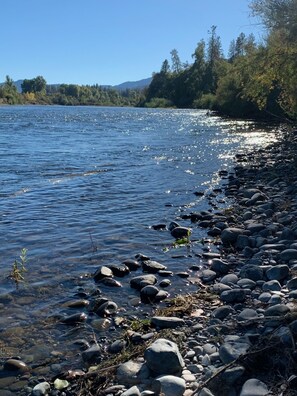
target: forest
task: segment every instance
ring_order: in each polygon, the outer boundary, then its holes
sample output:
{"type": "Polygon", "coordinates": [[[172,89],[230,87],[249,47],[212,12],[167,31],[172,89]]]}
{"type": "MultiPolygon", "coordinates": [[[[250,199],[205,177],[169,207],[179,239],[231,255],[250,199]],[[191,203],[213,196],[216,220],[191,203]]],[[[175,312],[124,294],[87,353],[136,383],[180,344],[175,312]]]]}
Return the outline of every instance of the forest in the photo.
{"type": "Polygon", "coordinates": [[[151,84],[144,90],[127,90],[122,92],[97,85],[87,86],[68,84],[49,86],[41,75],[29,80],[23,80],[22,93],[18,92],[11,79],[8,75],[5,82],[0,88],[0,104],[43,104],[76,105],[133,106],[191,108],[201,108],[213,110],[234,117],[250,117],[257,118],[273,117],[288,121],[297,119],[297,0],[252,0],[250,4],[251,14],[258,18],[264,29],[264,36],[262,42],[257,42],[252,34],[247,36],[243,32],[231,41],[228,55],[224,57],[220,37],[215,26],[211,26],[207,41],[200,40],[192,55],[193,63],[181,63],[177,49],[172,49],[170,62],[165,58],[159,72],[154,73],[151,84]]]}

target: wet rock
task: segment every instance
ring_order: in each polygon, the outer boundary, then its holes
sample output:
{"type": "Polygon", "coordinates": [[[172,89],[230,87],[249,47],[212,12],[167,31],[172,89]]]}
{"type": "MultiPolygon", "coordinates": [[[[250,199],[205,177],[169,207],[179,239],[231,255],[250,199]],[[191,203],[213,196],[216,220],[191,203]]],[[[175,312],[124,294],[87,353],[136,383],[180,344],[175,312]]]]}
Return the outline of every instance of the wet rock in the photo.
{"type": "Polygon", "coordinates": [[[151,226],[153,227],[152,228],[155,230],[166,230],[167,228],[166,224],[156,224],[151,226]]]}
{"type": "Polygon", "coordinates": [[[135,271],[141,267],[141,265],[138,261],[131,259],[128,259],[124,260],[122,264],[128,267],[130,271],[135,271]]]}
{"type": "Polygon", "coordinates": [[[156,327],[164,329],[165,328],[175,328],[186,325],[183,319],[175,317],[159,317],[155,316],[151,318],[151,324],[156,327]]]}
{"type": "Polygon", "coordinates": [[[255,223],[251,222],[253,223],[248,224],[247,229],[251,234],[258,233],[266,228],[266,226],[264,224],[260,223],[255,223]]]}
{"type": "Polygon", "coordinates": [[[100,266],[102,267],[98,268],[93,277],[96,282],[102,280],[104,278],[108,278],[106,277],[112,278],[113,276],[112,270],[106,266],[100,266]]]}
{"type": "Polygon", "coordinates": [[[146,349],[144,356],[148,366],[152,371],[159,375],[164,374],[179,374],[184,366],[184,362],[177,346],[175,343],[166,339],[157,339],[151,346],[146,349]]]}
{"type": "Polygon", "coordinates": [[[258,379],[252,379],[254,378],[247,380],[244,384],[240,393],[240,396],[264,396],[269,394],[270,393],[266,384],[258,379]]]}
{"type": "Polygon", "coordinates": [[[265,316],[281,316],[286,314],[290,312],[290,308],[287,305],[283,304],[276,304],[266,309],[264,313],[265,316]]]}
{"type": "Polygon", "coordinates": [[[140,290],[140,296],[142,301],[148,303],[153,302],[156,295],[158,294],[159,290],[156,286],[151,285],[147,285],[149,286],[146,286],[140,290]]]}
{"type": "Polygon", "coordinates": [[[135,255],[135,257],[138,261],[142,262],[143,261],[147,261],[151,259],[151,258],[141,253],[139,253],[135,255]]]}
{"type": "Polygon", "coordinates": [[[213,272],[214,271],[219,274],[226,274],[228,273],[230,269],[230,265],[222,260],[220,259],[213,259],[210,268],[213,272]]]}
{"type": "Polygon", "coordinates": [[[114,276],[119,277],[123,277],[129,274],[130,270],[128,266],[124,264],[120,265],[112,265],[108,266],[111,270],[114,276]]]}
{"type": "Polygon", "coordinates": [[[168,228],[170,232],[176,228],[179,227],[181,227],[179,223],[173,221],[173,222],[170,223],[168,227],[168,228]]]}
{"type": "Polygon", "coordinates": [[[64,305],[70,308],[75,308],[73,309],[87,307],[89,305],[89,301],[87,300],[82,299],[80,300],[70,301],[65,304],[64,305]]]}
{"type": "Polygon", "coordinates": [[[155,302],[158,302],[166,299],[167,297],[168,299],[169,293],[163,290],[159,290],[156,296],[155,297],[155,302]]]}
{"type": "Polygon", "coordinates": [[[212,315],[213,317],[221,320],[225,319],[228,315],[234,311],[232,307],[227,305],[225,305],[215,309],[212,313],[212,315]]]}
{"type": "Polygon", "coordinates": [[[142,262],[142,267],[144,272],[152,273],[156,273],[161,270],[166,270],[167,267],[163,265],[156,261],[151,260],[147,260],[142,262]]]}
{"type": "Polygon", "coordinates": [[[80,323],[82,323],[86,321],[88,317],[87,314],[83,313],[78,313],[69,316],[61,320],[61,323],[68,325],[76,325],[80,323]]]}
{"type": "Polygon", "coordinates": [[[211,282],[217,277],[217,273],[211,270],[207,269],[201,272],[201,279],[206,283],[211,282]]]}
{"type": "Polygon", "coordinates": [[[97,315],[105,317],[106,316],[110,316],[115,315],[118,309],[118,307],[116,303],[112,301],[107,301],[100,305],[95,312],[96,312],[97,315]]]}
{"type": "Polygon", "coordinates": [[[249,308],[244,308],[237,317],[237,321],[240,322],[251,321],[256,319],[260,316],[259,315],[256,310],[249,308]]]}
{"type": "Polygon", "coordinates": [[[237,283],[239,279],[237,275],[235,274],[227,274],[221,278],[220,283],[231,286],[237,284],[237,283]]]}
{"type": "Polygon", "coordinates": [[[176,227],[171,231],[171,235],[176,239],[180,239],[187,238],[189,237],[191,233],[191,229],[186,227],[176,227]]]}
{"type": "Polygon", "coordinates": [[[237,283],[237,285],[241,287],[241,288],[254,289],[257,285],[258,284],[254,281],[250,279],[246,278],[244,278],[240,279],[237,283]]]}
{"type": "Polygon", "coordinates": [[[99,361],[102,355],[102,352],[100,347],[96,343],[86,350],[82,352],[82,357],[83,361],[89,364],[91,364],[95,363],[99,361]]]}
{"type": "MultiPolygon", "coordinates": [[[[101,318],[103,319],[94,319],[92,322],[92,327],[98,331],[105,331],[110,328],[111,324],[111,322],[110,320],[106,318],[101,318]]],[[[104,312],[102,316],[109,316],[111,315],[106,315],[104,312]]]]}
{"type": "Polygon", "coordinates": [[[169,279],[166,279],[162,280],[159,284],[159,286],[165,288],[171,285],[171,281],[169,279]]]}
{"type": "Polygon", "coordinates": [[[290,279],[287,283],[287,285],[286,285],[289,290],[289,291],[296,290],[297,288],[297,277],[294,277],[290,279]]]}
{"type": "Polygon", "coordinates": [[[245,368],[242,366],[235,366],[224,371],[221,376],[221,380],[229,385],[233,385],[235,383],[242,377],[245,372],[245,368]]]}
{"type": "Polygon", "coordinates": [[[186,389],[186,383],[184,379],[171,375],[164,375],[166,376],[161,376],[156,378],[153,382],[152,385],[152,389],[157,395],[172,396],[183,396],[186,389]]]}
{"type": "Polygon", "coordinates": [[[157,278],[152,274],[148,274],[146,275],[142,275],[135,277],[130,280],[130,286],[135,289],[140,290],[144,287],[148,285],[153,285],[157,283],[157,278]]]}
{"type": "Polygon", "coordinates": [[[8,371],[19,373],[26,373],[30,371],[29,367],[23,361],[16,359],[10,358],[12,359],[8,359],[4,362],[3,369],[3,370],[8,371]]]}
{"type": "Polygon", "coordinates": [[[118,281],[114,279],[110,278],[104,278],[99,282],[102,284],[109,287],[122,287],[122,284],[118,281]]]}

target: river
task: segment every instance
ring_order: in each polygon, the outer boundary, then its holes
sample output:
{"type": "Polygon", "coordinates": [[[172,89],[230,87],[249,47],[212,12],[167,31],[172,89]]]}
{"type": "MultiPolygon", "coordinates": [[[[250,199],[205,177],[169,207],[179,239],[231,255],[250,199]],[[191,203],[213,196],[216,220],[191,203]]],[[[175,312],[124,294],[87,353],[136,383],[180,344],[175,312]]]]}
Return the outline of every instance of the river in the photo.
{"type": "MultiPolygon", "coordinates": [[[[183,213],[209,209],[208,193],[222,184],[218,171],[232,169],[234,153],[269,144],[275,137],[274,129],[260,126],[251,121],[228,120],[201,110],[150,109],[93,107],[25,106],[0,107],[0,255],[1,265],[0,294],[0,335],[1,357],[18,355],[30,365],[55,356],[72,359],[78,353],[69,341],[69,329],[59,323],[60,316],[68,314],[65,303],[83,292],[89,294],[96,290],[92,275],[100,265],[118,264],[140,252],[166,265],[174,272],[188,270],[190,264],[198,263],[195,254],[187,255],[187,248],[173,249],[169,231],[156,231],[150,226],[161,223],[169,224],[183,213]],[[24,248],[28,250],[24,281],[16,285],[9,277],[13,264],[24,248]],[[204,192],[203,196],[194,195],[196,191],[204,192]]],[[[123,314],[135,311],[135,305],[128,303],[136,298],[137,292],[129,288],[129,275],[122,288],[100,287],[102,292],[121,306],[123,314]]],[[[176,277],[171,293],[183,292],[189,285],[188,280],[176,277]]],[[[206,237],[206,231],[193,226],[193,241],[206,237]]],[[[90,337],[95,330],[91,320],[79,336],[90,337]]],[[[223,195],[217,197],[217,208],[224,208],[229,204],[223,195]]],[[[202,250],[197,243],[193,252],[202,250]]],[[[109,333],[100,331],[103,338],[109,333]]],[[[190,225],[182,220],[182,225],[190,225]]]]}

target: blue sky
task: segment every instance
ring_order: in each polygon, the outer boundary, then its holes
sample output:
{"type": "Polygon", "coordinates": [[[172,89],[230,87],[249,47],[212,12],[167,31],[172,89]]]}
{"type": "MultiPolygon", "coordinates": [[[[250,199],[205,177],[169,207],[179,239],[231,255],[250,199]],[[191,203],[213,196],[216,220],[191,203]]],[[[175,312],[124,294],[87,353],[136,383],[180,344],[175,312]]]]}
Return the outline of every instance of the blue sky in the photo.
{"type": "Polygon", "coordinates": [[[1,0],[0,49],[1,54],[0,69],[0,81],[4,81],[7,74],[15,80],[42,75],[48,83],[105,84],[115,85],[127,81],[134,81],[151,76],[153,72],[159,71],[162,63],[166,58],[170,61],[170,50],[177,49],[182,62],[190,61],[198,41],[203,38],[207,40],[209,28],[215,24],[226,54],[231,40],[243,32],[247,34],[253,32],[257,39],[262,39],[264,31],[250,15],[249,0],[33,0],[1,0]]]}

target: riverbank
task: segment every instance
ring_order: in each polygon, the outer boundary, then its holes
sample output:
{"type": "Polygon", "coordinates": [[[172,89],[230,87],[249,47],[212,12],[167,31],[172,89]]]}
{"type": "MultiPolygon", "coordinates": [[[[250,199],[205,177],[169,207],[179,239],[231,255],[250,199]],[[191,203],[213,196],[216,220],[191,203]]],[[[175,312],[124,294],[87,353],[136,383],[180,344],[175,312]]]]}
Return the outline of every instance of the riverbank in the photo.
{"type": "Polygon", "coordinates": [[[229,174],[225,194],[234,198],[234,206],[218,216],[214,210],[207,220],[197,216],[198,225],[205,226],[207,221],[213,242],[221,241],[219,254],[211,251],[204,254],[201,276],[197,279],[198,289],[196,293],[176,299],[167,310],[160,311],[146,323],[142,322],[137,330],[128,329],[126,335],[130,346],[136,343],[140,349],[129,356],[128,349],[125,363],[114,362],[113,366],[98,366],[93,374],[86,374],[81,378],[79,394],[143,395],[156,394],[161,390],[166,395],[241,395],[293,395],[296,388],[296,360],[295,342],[297,333],[296,308],[297,220],[297,197],[296,156],[297,142],[296,133],[284,134],[281,141],[267,148],[251,153],[241,153],[237,155],[237,163],[234,174],[229,174]],[[172,364],[165,367],[158,367],[156,363],[165,353],[172,364]],[[153,338],[147,344],[143,344],[144,334],[153,338]],[[169,341],[176,343],[168,346],[169,341]],[[160,341],[166,344],[160,347],[160,341]],[[153,348],[153,363],[151,357],[153,348]]]}
{"type": "MultiPolygon", "coordinates": [[[[209,230],[209,239],[205,240],[203,252],[188,258],[196,275],[191,276],[189,282],[196,284],[197,292],[178,297],[168,303],[169,307],[161,309],[154,302],[152,315],[121,321],[121,314],[114,318],[122,329],[121,335],[110,334],[110,339],[102,342],[95,337],[92,345],[81,344],[84,364],[64,372],[58,372],[54,379],[32,376],[20,394],[28,396],[44,394],[69,396],[102,394],[121,395],[158,394],[160,386],[165,395],[196,395],[204,388],[202,395],[245,395],[265,394],[272,389],[273,394],[293,394],[294,377],[289,381],[290,375],[294,373],[294,335],[296,331],[294,321],[294,270],[296,249],[295,220],[297,183],[294,175],[296,144],[293,134],[273,146],[256,152],[237,155],[238,164],[233,172],[221,172],[226,196],[235,201],[233,207],[219,211],[216,207],[219,190],[209,194],[210,211],[198,213],[184,212],[175,220],[190,228],[205,227],[209,230]],[[169,367],[157,367],[155,362],[162,361],[163,353],[170,348],[164,361],[173,362],[169,367]],[[245,390],[244,386],[256,386],[257,392],[245,390]],[[156,376],[167,377],[156,381],[156,376]],[[251,379],[263,381],[246,382],[251,379]]],[[[20,370],[20,381],[27,382],[26,368],[18,362],[10,362],[6,367],[20,370]]],[[[142,296],[159,292],[154,284],[143,287],[142,296]]],[[[160,286],[162,269],[158,267],[156,275],[146,274],[152,279],[157,276],[160,286]]],[[[147,269],[148,260],[140,256],[136,262],[147,269]]],[[[73,332],[76,327],[73,321],[73,332]]]]}

